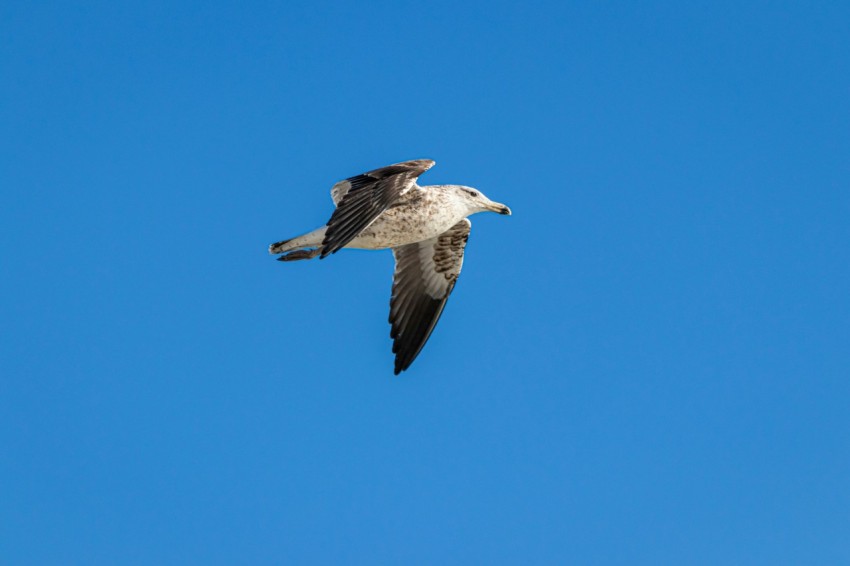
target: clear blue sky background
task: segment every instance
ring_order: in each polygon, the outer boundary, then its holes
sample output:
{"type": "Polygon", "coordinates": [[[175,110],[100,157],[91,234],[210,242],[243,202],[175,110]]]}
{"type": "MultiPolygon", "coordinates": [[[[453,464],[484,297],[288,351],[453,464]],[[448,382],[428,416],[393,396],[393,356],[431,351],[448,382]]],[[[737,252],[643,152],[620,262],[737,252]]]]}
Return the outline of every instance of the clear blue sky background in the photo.
{"type": "Polygon", "coordinates": [[[0,561],[11,564],[322,564],[848,564],[850,555],[850,6],[846,2],[460,3],[40,3],[4,2],[0,8],[0,211],[2,267],[0,291],[0,561]],[[476,215],[463,274],[432,340],[408,373],[393,378],[387,318],[392,254],[345,251],[323,261],[280,264],[265,253],[268,243],[317,227],[332,213],[328,189],[338,179],[400,160],[428,157],[438,161],[422,182],[472,184],[513,208],[514,216],[476,215]]]}

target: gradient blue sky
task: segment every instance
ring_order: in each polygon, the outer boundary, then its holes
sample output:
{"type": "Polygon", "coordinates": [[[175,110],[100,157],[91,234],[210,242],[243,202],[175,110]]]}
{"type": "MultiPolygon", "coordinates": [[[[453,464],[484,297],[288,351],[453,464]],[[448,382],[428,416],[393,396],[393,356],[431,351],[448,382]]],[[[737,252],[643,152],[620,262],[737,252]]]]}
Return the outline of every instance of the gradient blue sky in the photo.
{"type": "Polygon", "coordinates": [[[0,562],[10,564],[847,564],[850,555],[850,3],[715,2],[421,3],[4,2],[0,8],[0,176],[3,274],[0,283],[0,562]],[[267,244],[323,224],[332,211],[328,188],[341,178],[396,161],[428,157],[438,161],[422,182],[471,184],[513,208],[514,216],[476,215],[462,276],[432,339],[409,372],[393,378],[387,318],[392,254],[345,251],[323,261],[280,264],[266,254],[267,244]]]}

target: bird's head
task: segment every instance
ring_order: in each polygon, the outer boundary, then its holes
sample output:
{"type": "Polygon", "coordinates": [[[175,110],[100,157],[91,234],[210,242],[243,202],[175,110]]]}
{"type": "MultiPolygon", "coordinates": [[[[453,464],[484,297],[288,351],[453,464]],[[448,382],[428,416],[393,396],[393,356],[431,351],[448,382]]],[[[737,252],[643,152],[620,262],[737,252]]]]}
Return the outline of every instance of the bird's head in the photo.
{"type": "Polygon", "coordinates": [[[490,211],[505,215],[511,215],[511,211],[509,207],[503,204],[495,202],[491,200],[478,190],[471,187],[463,186],[454,186],[455,192],[460,195],[470,210],[469,214],[473,214],[479,212],[490,211]]]}

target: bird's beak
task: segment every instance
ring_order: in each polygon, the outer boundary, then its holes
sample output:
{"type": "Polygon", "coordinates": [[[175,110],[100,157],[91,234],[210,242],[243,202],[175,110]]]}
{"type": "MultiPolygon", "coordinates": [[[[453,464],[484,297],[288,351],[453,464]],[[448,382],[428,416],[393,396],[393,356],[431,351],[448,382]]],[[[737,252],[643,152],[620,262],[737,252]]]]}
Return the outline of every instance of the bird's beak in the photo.
{"type": "Polygon", "coordinates": [[[491,202],[488,206],[488,210],[495,212],[502,215],[511,215],[511,209],[507,206],[501,203],[491,202]]]}

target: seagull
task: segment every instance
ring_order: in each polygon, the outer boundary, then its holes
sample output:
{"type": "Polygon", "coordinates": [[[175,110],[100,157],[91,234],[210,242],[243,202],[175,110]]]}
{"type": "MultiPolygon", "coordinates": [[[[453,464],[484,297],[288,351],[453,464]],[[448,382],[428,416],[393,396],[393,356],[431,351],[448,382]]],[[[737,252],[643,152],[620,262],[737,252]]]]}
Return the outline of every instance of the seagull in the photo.
{"type": "Polygon", "coordinates": [[[512,211],[505,205],[492,201],[473,187],[454,185],[418,186],[417,178],[435,164],[434,160],[418,159],[390,165],[342,180],[332,187],[331,196],[336,208],[326,225],[300,236],[270,244],[269,254],[280,254],[278,261],[288,261],[324,258],[344,248],[376,250],[392,248],[395,260],[389,319],[395,357],[394,374],[398,375],[409,367],[424,347],[440,317],[461,271],[465,246],[471,229],[470,215],[487,210],[509,216],[512,211]]]}

